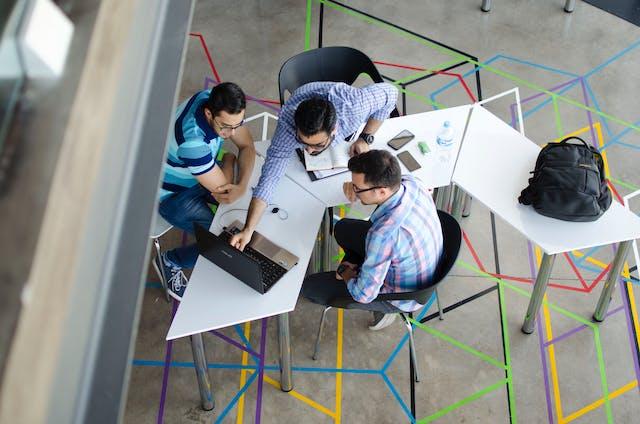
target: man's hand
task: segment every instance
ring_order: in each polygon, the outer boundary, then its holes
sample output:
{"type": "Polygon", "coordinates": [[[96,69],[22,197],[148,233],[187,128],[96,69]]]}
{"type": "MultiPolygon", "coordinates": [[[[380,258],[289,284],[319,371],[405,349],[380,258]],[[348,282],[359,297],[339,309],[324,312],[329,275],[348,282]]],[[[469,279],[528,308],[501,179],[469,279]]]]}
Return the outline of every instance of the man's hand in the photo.
{"type": "Polygon", "coordinates": [[[242,185],[236,184],[225,184],[215,189],[211,194],[219,203],[224,204],[229,204],[234,202],[243,195],[247,187],[242,185]]]}
{"type": "Polygon", "coordinates": [[[352,157],[370,150],[370,146],[363,140],[359,138],[350,146],[349,151],[349,155],[352,157]]]}
{"type": "Polygon", "coordinates": [[[349,281],[351,279],[357,276],[357,271],[358,267],[354,264],[343,260],[338,268],[344,268],[341,273],[336,272],[336,279],[339,280],[349,281]]]}
{"type": "Polygon", "coordinates": [[[352,203],[355,202],[357,197],[353,187],[353,184],[350,182],[344,182],[343,185],[343,191],[348,200],[352,203]]]}
{"type": "Polygon", "coordinates": [[[230,240],[230,245],[241,251],[243,251],[246,246],[251,240],[253,231],[245,229],[238,233],[232,236],[230,240]]]}

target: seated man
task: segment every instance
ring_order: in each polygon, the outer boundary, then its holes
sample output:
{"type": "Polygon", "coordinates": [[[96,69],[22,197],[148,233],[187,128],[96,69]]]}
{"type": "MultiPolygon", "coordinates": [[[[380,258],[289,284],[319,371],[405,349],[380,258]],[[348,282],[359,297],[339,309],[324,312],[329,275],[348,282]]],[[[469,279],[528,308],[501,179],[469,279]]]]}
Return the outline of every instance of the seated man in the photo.
{"type": "MultiPolygon", "coordinates": [[[[199,92],[177,107],[175,124],[172,129],[160,195],[159,213],[166,221],[181,229],[193,234],[193,224],[197,223],[208,229],[214,217],[210,204],[231,203],[241,196],[246,189],[254,166],[255,150],[251,134],[243,126],[246,104],[245,96],[239,85],[225,81],[212,89],[199,92]],[[235,156],[229,153],[225,154],[220,162],[216,160],[223,142],[228,137],[239,149],[239,168],[238,183],[234,185],[234,174],[235,156]]],[[[198,254],[197,246],[193,244],[166,252],[154,261],[155,269],[165,281],[173,297],[180,300],[186,287],[187,280],[182,269],[194,267],[198,254]]]]}
{"type": "Polygon", "coordinates": [[[345,195],[353,202],[358,198],[364,205],[378,205],[369,220],[343,219],[336,224],[334,233],[337,242],[346,253],[341,264],[342,273],[326,272],[307,276],[302,287],[302,295],[314,303],[325,305],[333,298],[350,296],[361,305],[361,309],[374,311],[374,322],[369,328],[377,331],[391,324],[399,310],[410,312],[424,306],[414,301],[373,302],[380,293],[387,293],[415,291],[428,286],[443,250],[443,239],[441,226],[433,200],[421,183],[411,176],[402,176],[398,161],[391,153],[381,150],[372,150],[351,158],[348,164],[353,180],[344,184],[345,195]]]}

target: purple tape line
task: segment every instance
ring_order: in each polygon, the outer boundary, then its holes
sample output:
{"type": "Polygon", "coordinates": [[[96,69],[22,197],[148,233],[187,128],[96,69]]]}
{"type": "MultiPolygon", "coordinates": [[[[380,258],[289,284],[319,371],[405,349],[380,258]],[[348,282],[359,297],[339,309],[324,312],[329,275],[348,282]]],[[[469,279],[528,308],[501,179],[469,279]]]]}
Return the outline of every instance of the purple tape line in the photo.
{"type": "MultiPolygon", "coordinates": [[[[555,91],[560,89],[577,81],[582,78],[575,78],[573,79],[553,87],[550,88],[546,91],[555,91]]],[[[521,105],[526,103],[539,97],[545,96],[547,93],[541,92],[520,100],[521,105]]],[[[512,121],[511,126],[515,129],[516,121],[516,116],[515,112],[517,104],[513,102],[510,106],[512,121]]]]}
{"type": "Polygon", "coordinates": [[[260,424],[261,414],[262,395],[263,387],[264,368],[266,360],[265,355],[266,348],[267,322],[268,318],[263,318],[262,321],[261,337],[260,348],[260,356],[258,382],[256,403],[256,407],[255,424],[260,424]]]}
{"type": "MultiPolygon", "coordinates": [[[[592,139],[592,145],[598,149],[598,144],[596,140],[591,111],[587,110],[587,116],[589,124],[590,131],[592,139]]],[[[585,104],[588,108],[590,106],[589,101],[589,96],[587,95],[585,83],[583,76],[582,78],[581,76],[580,81],[585,104]]]]}
{"type": "Polygon", "coordinates": [[[210,330],[209,332],[214,335],[220,338],[226,342],[238,348],[239,349],[248,353],[255,357],[259,358],[261,356],[260,355],[251,349],[239,343],[225,335],[216,330],[210,330]]]}
{"type": "MultiPolygon", "coordinates": [[[[584,324],[572,329],[561,335],[545,343],[545,347],[552,345],[581,331],[588,327],[584,324]]],[[[605,316],[605,318],[623,310],[625,306],[621,306],[613,310],[608,312],[605,316]]]]}

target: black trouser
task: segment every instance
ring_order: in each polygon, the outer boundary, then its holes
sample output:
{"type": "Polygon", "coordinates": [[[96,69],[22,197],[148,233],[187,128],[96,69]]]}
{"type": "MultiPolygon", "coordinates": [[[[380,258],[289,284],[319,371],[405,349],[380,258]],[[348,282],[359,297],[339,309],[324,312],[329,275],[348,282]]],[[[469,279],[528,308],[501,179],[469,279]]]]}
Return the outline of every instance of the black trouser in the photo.
{"type": "MultiPolygon", "coordinates": [[[[343,260],[358,265],[364,263],[366,235],[372,225],[370,221],[351,219],[342,219],[335,225],[334,232],[335,239],[345,253],[343,260]]],[[[305,278],[302,288],[302,296],[314,303],[329,306],[333,298],[351,296],[344,281],[335,278],[335,271],[313,274],[305,278]]],[[[358,309],[376,311],[386,313],[400,312],[397,308],[385,301],[374,301],[368,304],[354,302],[349,305],[349,309],[358,309]]]]}

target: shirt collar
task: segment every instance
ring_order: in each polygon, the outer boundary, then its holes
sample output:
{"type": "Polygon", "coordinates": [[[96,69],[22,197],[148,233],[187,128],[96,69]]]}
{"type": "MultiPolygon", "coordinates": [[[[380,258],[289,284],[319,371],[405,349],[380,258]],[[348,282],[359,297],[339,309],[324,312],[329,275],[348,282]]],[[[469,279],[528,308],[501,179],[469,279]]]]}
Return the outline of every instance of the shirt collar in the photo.
{"type": "Polygon", "coordinates": [[[207,136],[208,140],[214,139],[220,137],[217,133],[209,124],[204,114],[204,108],[202,104],[197,106],[195,113],[194,113],[197,125],[204,131],[206,136],[207,136]]]}
{"type": "Polygon", "coordinates": [[[405,192],[405,187],[401,182],[399,189],[390,197],[384,202],[378,206],[371,216],[371,221],[374,222],[389,213],[400,204],[402,198],[405,192]]]}

